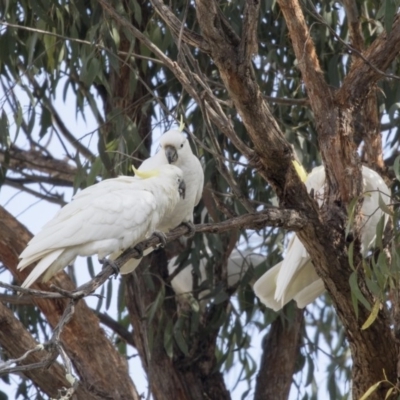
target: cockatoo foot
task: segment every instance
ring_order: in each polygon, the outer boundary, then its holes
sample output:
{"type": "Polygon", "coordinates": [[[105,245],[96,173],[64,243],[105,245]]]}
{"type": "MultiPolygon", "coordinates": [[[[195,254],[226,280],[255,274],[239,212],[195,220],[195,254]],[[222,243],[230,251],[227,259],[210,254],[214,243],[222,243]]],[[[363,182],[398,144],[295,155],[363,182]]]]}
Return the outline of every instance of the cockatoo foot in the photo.
{"type": "Polygon", "coordinates": [[[180,224],[186,226],[189,230],[189,232],[184,235],[188,237],[193,237],[195,233],[196,232],[195,227],[193,223],[189,221],[185,221],[180,224]]]}
{"type": "Polygon", "coordinates": [[[116,277],[119,275],[120,271],[120,269],[116,263],[112,260],[105,258],[101,258],[103,259],[99,259],[99,263],[102,264],[104,270],[108,265],[113,269],[115,277],[116,277]]]}
{"type": "Polygon", "coordinates": [[[167,243],[167,241],[166,237],[164,233],[160,231],[154,231],[151,235],[157,237],[160,241],[161,242],[159,247],[164,248],[167,243]]]}
{"type": "Polygon", "coordinates": [[[141,245],[140,244],[138,245],[133,247],[138,253],[138,255],[133,257],[136,259],[140,259],[143,258],[143,250],[141,245]]]}

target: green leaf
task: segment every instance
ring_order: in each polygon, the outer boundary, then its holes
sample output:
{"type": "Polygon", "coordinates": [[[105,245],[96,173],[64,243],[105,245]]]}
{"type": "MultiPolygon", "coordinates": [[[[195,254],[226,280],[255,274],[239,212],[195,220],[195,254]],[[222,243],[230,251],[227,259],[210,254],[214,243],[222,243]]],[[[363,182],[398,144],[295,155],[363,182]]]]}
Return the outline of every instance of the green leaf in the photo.
{"type": "Polygon", "coordinates": [[[104,297],[105,286],[103,286],[105,285],[101,286],[101,290],[98,303],[97,302],[96,311],[98,312],[100,311],[103,303],[104,297]]]}
{"type": "Polygon", "coordinates": [[[183,336],[181,324],[180,320],[178,318],[178,320],[175,324],[173,331],[175,340],[179,348],[185,356],[189,354],[189,351],[187,343],[184,336],[183,336]]]}
{"type": "Polygon", "coordinates": [[[107,311],[109,309],[111,302],[112,299],[113,285],[112,286],[113,281],[112,279],[108,279],[107,287],[106,298],[106,304],[105,306],[107,311]]]}
{"type": "Polygon", "coordinates": [[[164,328],[164,339],[163,337],[164,348],[168,356],[168,357],[172,359],[173,355],[173,324],[171,319],[168,319],[166,324],[164,328]]]}
{"type": "Polygon", "coordinates": [[[90,186],[96,183],[96,178],[101,175],[101,173],[103,166],[102,162],[100,158],[101,157],[96,157],[96,158],[91,167],[91,169],[87,177],[87,186],[90,186]]]}
{"type": "Polygon", "coordinates": [[[229,299],[229,296],[225,291],[221,290],[220,292],[216,294],[213,300],[216,305],[221,303],[229,299]]]}
{"type": "Polygon", "coordinates": [[[369,326],[370,327],[377,317],[379,312],[381,303],[379,299],[378,298],[373,306],[373,307],[369,316],[361,328],[362,330],[366,330],[369,326]]]}
{"type": "Polygon", "coordinates": [[[352,241],[349,246],[348,251],[348,258],[350,267],[355,271],[354,264],[354,241],[352,241]]]}
{"type": "Polygon", "coordinates": [[[165,296],[165,289],[164,285],[162,285],[159,291],[155,300],[150,306],[148,312],[148,320],[149,324],[152,322],[156,312],[160,308],[163,303],[165,296]]]}
{"type": "Polygon", "coordinates": [[[87,257],[86,259],[87,261],[88,271],[91,278],[92,279],[93,279],[95,275],[93,263],[92,257],[87,257]]]}
{"type": "Polygon", "coordinates": [[[384,23],[385,29],[388,35],[391,32],[394,19],[394,18],[396,14],[397,8],[395,1],[391,0],[385,0],[385,6],[384,23]]]}
{"type": "Polygon", "coordinates": [[[383,232],[385,224],[385,219],[383,216],[379,221],[376,228],[376,237],[375,246],[380,249],[382,250],[383,248],[383,232]]]}
{"type": "Polygon", "coordinates": [[[395,215],[393,213],[393,212],[388,206],[385,202],[383,198],[381,193],[379,193],[379,197],[378,201],[379,209],[380,207],[382,211],[391,216],[395,215]]]}
{"type": "Polygon", "coordinates": [[[363,394],[359,400],[366,400],[370,395],[376,391],[380,384],[384,382],[385,381],[379,381],[373,385],[363,394]]]}
{"type": "MultiPolygon", "coordinates": [[[[358,273],[354,272],[350,275],[349,282],[350,286],[352,295],[354,295],[357,300],[364,305],[367,310],[371,310],[371,307],[367,300],[362,293],[358,285],[357,278],[357,274],[358,273]]],[[[355,313],[358,314],[358,312],[355,313]]],[[[354,306],[354,301],[353,304],[354,306]]]]}
{"type": "Polygon", "coordinates": [[[4,148],[9,148],[10,144],[9,129],[9,123],[7,115],[4,109],[4,107],[0,118],[0,146],[4,148]]]}
{"type": "MultiPolygon", "coordinates": [[[[55,52],[56,37],[52,35],[45,34],[43,37],[43,42],[45,47],[47,58],[47,66],[50,71],[52,71],[55,67],[55,60],[54,56],[55,52]]],[[[55,32],[55,29],[53,27],[52,32],[55,32]]]]}
{"type": "Polygon", "coordinates": [[[386,400],[390,398],[395,388],[393,387],[389,389],[386,394],[385,399],[386,400]]]}
{"type": "Polygon", "coordinates": [[[42,110],[40,121],[41,128],[39,133],[39,137],[42,138],[46,134],[48,130],[52,125],[52,116],[49,110],[45,107],[43,107],[42,110]]]}

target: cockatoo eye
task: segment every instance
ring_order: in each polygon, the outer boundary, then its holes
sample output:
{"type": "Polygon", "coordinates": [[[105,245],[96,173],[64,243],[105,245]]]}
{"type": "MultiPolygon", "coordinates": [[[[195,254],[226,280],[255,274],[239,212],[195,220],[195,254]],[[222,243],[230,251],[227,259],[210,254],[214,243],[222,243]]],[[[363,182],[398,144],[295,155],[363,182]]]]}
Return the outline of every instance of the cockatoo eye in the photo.
{"type": "Polygon", "coordinates": [[[183,142],[180,146],[180,148],[183,148],[184,144],[183,142]]]}

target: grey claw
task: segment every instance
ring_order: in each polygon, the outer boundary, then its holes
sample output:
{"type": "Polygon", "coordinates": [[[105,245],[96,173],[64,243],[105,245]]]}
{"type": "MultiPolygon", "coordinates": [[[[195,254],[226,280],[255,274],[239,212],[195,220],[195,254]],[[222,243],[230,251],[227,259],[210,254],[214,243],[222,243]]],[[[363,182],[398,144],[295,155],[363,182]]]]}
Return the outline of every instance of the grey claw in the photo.
{"type": "Polygon", "coordinates": [[[152,235],[152,236],[158,237],[161,243],[160,246],[162,248],[164,248],[167,243],[166,237],[164,233],[160,231],[154,231],[152,235]]]}
{"type": "Polygon", "coordinates": [[[184,235],[188,237],[193,237],[196,231],[195,229],[195,225],[191,222],[189,221],[185,221],[181,223],[189,229],[189,232],[184,235]]]}
{"type": "Polygon", "coordinates": [[[109,265],[112,269],[113,269],[115,277],[117,277],[119,275],[120,269],[117,265],[113,260],[110,260],[106,258],[102,258],[104,259],[99,259],[99,263],[102,264],[104,270],[104,268],[109,265]]]}

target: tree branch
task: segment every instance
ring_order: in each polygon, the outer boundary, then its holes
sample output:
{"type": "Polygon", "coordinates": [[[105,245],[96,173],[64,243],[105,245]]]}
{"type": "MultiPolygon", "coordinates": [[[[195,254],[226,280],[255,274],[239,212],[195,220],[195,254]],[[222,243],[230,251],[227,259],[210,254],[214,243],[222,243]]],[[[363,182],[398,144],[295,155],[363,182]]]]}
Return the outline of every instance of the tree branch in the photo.
{"type": "Polygon", "coordinates": [[[74,182],[74,178],[77,173],[76,167],[71,166],[67,161],[56,159],[43,154],[42,152],[33,149],[27,150],[23,150],[14,145],[8,150],[10,159],[8,163],[6,163],[5,153],[4,149],[0,149],[0,163],[4,165],[9,169],[17,172],[21,172],[27,170],[33,170],[47,174],[51,177],[58,179],[61,184],[64,180],[65,185],[71,186],[74,182]]]}
{"type": "Polygon", "coordinates": [[[398,15],[394,21],[392,29],[389,35],[384,31],[361,56],[364,56],[353,63],[351,68],[336,96],[337,101],[341,104],[357,106],[365,98],[367,94],[379,79],[383,76],[400,79],[394,75],[389,75],[384,72],[398,55],[400,51],[400,18],[398,15]]]}
{"type": "Polygon", "coordinates": [[[348,23],[350,40],[352,47],[358,50],[358,51],[362,51],[364,47],[364,41],[361,30],[361,26],[359,18],[359,13],[357,8],[357,4],[355,0],[342,0],[346,13],[348,23]]]}
{"type": "Polygon", "coordinates": [[[308,28],[300,5],[298,0],[278,0],[278,3],[283,13],[289,32],[300,71],[305,84],[310,102],[317,119],[319,115],[324,114],[326,109],[331,108],[332,104],[332,98],[330,89],[326,83],[320,65],[314,44],[308,28]]]}
{"type": "MultiPolygon", "coordinates": [[[[0,345],[4,349],[8,356],[14,359],[19,359],[19,363],[23,365],[41,364],[44,368],[43,360],[47,360],[50,356],[49,352],[43,348],[39,349],[38,344],[27,331],[20,321],[18,321],[10,310],[0,303],[0,345]],[[27,356],[23,361],[21,355],[27,356]]],[[[43,369],[38,369],[34,370],[28,369],[24,369],[24,374],[42,390],[51,397],[56,398],[61,388],[71,386],[65,377],[65,370],[57,363],[53,363],[47,370],[43,369]]],[[[87,399],[94,400],[99,399],[79,385],[75,393],[78,399],[83,400],[87,399]]]]}
{"type": "Polygon", "coordinates": [[[95,313],[99,319],[101,323],[108,327],[109,328],[117,334],[120,338],[133,347],[136,347],[133,337],[133,333],[131,332],[119,323],[113,319],[108,315],[104,313],[98,312],[94,310],[95,313]]]}
{"type": "Polygon", "coordinates": [[[12,187],[20,191],[23,191],[42,200],[48,201],[50,203],[56,204],[62,206],[63,206],[67,203],[63,200],[62,196],[52,196],[44,194],[29,188],[20,183],[13,181],[12,179],[6,178],[4,181],[4,183],[11,187],[12,187]]]}
{"type": "Polygon", "coordinates": [[[240,41],[239,48],[239,57],[242,62],[245,62],[250,59],[253,55],[258,53],[258,42],[257,33],[259,13],[260,5],[260,1],[256,0],[246,0],[244,8],[244,12],[242,32],[242,37],[240,41]]]}
{"type": "Polygon", "coordinates": [[[162,3],[157,1],[151,1],[152,5],[161,18],[165,21],[170,28],[172,33],[177,37],[181,37],[185,42],[194,47],[198,48],[203,52],[208,54],[210,50],[208,44],[201,35],[191,31],[185,27],[183,25],[179,19],[171,12],[170,8],[166,6],[162,3]]]}

